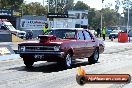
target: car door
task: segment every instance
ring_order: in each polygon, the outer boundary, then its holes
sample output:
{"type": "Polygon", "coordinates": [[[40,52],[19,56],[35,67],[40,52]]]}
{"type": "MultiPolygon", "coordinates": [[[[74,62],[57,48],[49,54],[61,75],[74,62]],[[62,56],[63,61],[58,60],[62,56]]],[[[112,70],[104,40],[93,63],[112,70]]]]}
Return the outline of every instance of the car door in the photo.
{"type": "Polygon", "coordinates": [[[74,55],[76,58],[80,58],[84,57],[85,54],[84,53],[85,51],[84,50],[86,45],[85,44],[84,35],[82,31],[80,29],[77,33],[77,38],[76,42],[74,46],[75,46],[74,49],[74,55]]]}
{"type": "Polygon", "coordinates": [[[96,44],[94,39],[93,39],[91,34],[89,34],[91,33],[86,30],[83,31],[84,34],[86,47],[85,48],[85,56],[89,57],[94,53],[95,47],[96,44]]]}

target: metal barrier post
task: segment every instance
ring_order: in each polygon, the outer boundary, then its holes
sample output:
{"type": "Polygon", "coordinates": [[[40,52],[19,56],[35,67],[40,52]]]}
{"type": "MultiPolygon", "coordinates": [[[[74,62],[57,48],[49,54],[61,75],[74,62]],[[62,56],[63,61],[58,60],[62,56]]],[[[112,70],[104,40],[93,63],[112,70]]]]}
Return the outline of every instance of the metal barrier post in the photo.
{"type": "Polygon", "coordinates": [[[129,37],[129,43],[130,41],[130,35],[129,37]]]}

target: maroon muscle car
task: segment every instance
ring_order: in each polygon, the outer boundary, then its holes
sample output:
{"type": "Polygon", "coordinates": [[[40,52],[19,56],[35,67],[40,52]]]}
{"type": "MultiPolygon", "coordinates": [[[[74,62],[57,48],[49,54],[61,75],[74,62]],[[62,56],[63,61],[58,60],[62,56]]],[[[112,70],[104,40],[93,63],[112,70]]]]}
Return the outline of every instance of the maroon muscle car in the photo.
{"type": "Polygon", "coordinates": [[[25,67],[30,67],[32,66],[34,62],[39,61],[43,61],[56,62],[68,68],[70,68],[73,63],[73,59],[76,59],[88,58],[88,62],[91,63],[95,63],[97,62],[99,58],[99,54],[104,52],[104,45],[103,41],[99,40],[92,34],[86,29],[78,28],[54,28],[49,30],[44,34],[46,35],[40,35],[38,36],[39,40],[34,42],[28,43],[22,43],[18,45],[18,53],[19,53],[21,58],[23,58],[24,64],[27,66],[25,67]]]}

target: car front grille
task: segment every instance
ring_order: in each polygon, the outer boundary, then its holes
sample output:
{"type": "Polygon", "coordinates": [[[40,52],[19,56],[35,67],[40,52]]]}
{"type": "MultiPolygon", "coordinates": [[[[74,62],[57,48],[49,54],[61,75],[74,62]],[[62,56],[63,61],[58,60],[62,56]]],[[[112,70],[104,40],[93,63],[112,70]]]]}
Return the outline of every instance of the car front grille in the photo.
{"type": "Polygon", "coordinates": [[[54,49],[54,47],[52,46],[25,46],[25,51],[53,51],[54,49]]]}

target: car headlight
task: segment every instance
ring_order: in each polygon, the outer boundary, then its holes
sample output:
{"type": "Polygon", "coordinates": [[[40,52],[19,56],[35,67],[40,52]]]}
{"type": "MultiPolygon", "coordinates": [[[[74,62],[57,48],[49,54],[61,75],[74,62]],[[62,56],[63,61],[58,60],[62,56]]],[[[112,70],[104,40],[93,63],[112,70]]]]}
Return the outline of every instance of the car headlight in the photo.
{"type": "Polygon", "coordinates": [[[54,46],[54,51],[59,51],[60,50],[60,46],[54,46]]]}
{"type": "Polygon", "coordinates": [[[21,46],[19,50],[21,51],[25,51],[26,50],[25,46],[21,46]]]}

